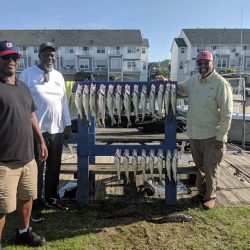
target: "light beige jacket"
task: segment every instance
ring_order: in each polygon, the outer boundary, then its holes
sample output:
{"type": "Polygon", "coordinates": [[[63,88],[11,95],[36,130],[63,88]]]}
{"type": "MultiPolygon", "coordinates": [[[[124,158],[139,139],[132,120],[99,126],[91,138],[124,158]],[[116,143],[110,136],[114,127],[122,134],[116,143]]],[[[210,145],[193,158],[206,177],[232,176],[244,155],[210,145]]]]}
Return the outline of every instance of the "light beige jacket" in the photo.
{"type": "Polygon", "coordinates": [[[225,79],[214,70],[208,77],[202,80],[200,74],[197,74],[184,81],[177,84],[177,88],[178,94],[188,97],[187,131],[188,136],[193,139],[207,139],[215,136],[218,141],[227,142],[227,136],[231,123],[233,108],[233,100],[231,86],[225,79]]]}

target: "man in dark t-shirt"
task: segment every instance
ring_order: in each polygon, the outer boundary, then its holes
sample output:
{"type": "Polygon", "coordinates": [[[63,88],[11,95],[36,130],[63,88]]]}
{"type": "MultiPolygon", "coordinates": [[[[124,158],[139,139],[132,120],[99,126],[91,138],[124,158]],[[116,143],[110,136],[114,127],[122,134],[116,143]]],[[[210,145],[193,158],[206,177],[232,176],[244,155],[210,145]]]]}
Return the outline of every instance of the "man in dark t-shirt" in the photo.
{"type": "MultiPolygon", "coordinates": [[[[33,246],[42,246],[45,242],[45,238],[34,232],[29,225],[33,199],[37,198],[37,165],[34,159],[33,136],[33,131],[39,142],[40,159],[44,161],[47,157],[47,150],[42,136],[40,132],[38,122],[34,112],[36,108],[28,88],[21,82],[16,80],[16,70],[19,61],[20,55],[15,45],[8,41],[0,41],[0,142],[0,233],[0,240],[5,223],[5,215],[15,210],[17,207],[20,218],[20,226],[16,231],[16,244],[21,244],[33,246]]],[[[2,249],[1,242],[0,249],[2,249]]]]}

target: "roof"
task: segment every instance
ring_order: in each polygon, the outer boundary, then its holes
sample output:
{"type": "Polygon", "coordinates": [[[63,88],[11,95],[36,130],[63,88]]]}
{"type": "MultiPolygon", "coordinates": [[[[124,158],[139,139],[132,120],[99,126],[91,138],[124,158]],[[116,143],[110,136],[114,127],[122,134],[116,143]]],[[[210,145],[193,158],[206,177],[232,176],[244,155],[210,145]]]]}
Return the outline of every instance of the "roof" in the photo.
{"type": "Polygon", "coordinates": [[[71,30],[65,30],[60,29],[56,30],[0,30],[0,40],[9,40],[20,46],[39,46],[41,43],[49,41],[54,43],[58,46],[90,46],[103,45],[108,46],[127,45],[131,45],[142,46],[145,42],[143,38],[140,30],[109,30],[105,29],[101,30],[79,30],[75,29],[71,30]]]}
{"type": "Polygon", "coordinates": [[[174,39],[178,47],[187,47],[187,46],[183,38],[176,38],[174,39]]]}
{"type": "Polygon", "coordinates": [[[241,30],[242,32],[242,44],[250,44],[250,29],[225,29],[227,28],[219,29],[201,29],[197,28],[199,29],[183,29],[183,31],[186,35],[192,45],[196,45],[199,44],[204,45],[208,44],[223,45],[241,44],[241,30]]]}

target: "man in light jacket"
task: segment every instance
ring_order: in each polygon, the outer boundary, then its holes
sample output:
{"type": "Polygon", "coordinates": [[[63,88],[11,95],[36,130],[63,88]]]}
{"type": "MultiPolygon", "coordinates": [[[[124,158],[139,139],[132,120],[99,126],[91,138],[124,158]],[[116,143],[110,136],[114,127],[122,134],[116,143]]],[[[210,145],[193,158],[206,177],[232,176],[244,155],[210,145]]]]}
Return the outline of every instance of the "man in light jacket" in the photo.
{"type": "MultiPolygon", "coordinates": [[[[231,123],[233,107],[233,100],[231,86],[224,78],[215,71],[212,53],[206,50],[198,53],[196,61],[198,70],[199,73],[192,76],[184,81],[177,84],[177,90],[178,94],[188,97],[187,130],[187,134],[190,138],[190,142],[193,159],[198,169],[196,184],[198,191],[198,195],[194,197],[193,201],[199,201],[203,203],[204,208],[211,209],[215,206],[217,179],[219,165],[221,162],[226,149],[227,136],[231,123]]],[[[156,79],[161,80],[167,80],[161,76],[157,76],[156,79]]]]}

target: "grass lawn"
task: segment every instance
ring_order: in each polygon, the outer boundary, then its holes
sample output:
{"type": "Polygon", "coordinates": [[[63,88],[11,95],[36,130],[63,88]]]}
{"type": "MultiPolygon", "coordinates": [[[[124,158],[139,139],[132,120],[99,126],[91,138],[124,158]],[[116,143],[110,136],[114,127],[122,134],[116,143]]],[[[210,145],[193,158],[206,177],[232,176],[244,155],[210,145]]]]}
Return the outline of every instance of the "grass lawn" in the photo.
{"type": "MultiPolygon", "coordinates": [[[[242,249],[250,249],[250,206],[228,207],[219,206],[215,209],[210,211],[206,211],[199,207],[190,207],[185,206],[169,207],[159,202],[144,204],[136,204],[130,205],[125,202],[116,202],[106,201],[83,208],[79,208],[74,204],[70,204],[71,211],[67,212],[59,212],[52,210],[45,210],[45,221],[40,224],[30,224],[35,230],[45,236],[47,240],[47,244],[39,249],[85,249],[89,250],[102,249],[179,249],[242,249]],[[173,212],[179,212],[188,214],[193,216],[193,220],[185,223],[174,223],[154,224],[146,220],[164,216],[173,212]]],[[[16,247],[14,243],[14,230],[18,224],[16,213],[8,214],[6,225],[3,236],[3,242],[6,250],[15,249],[32,249],[29,247],[16,247]]]]}

